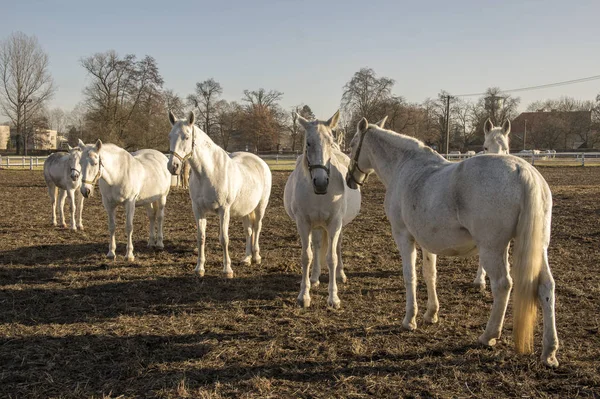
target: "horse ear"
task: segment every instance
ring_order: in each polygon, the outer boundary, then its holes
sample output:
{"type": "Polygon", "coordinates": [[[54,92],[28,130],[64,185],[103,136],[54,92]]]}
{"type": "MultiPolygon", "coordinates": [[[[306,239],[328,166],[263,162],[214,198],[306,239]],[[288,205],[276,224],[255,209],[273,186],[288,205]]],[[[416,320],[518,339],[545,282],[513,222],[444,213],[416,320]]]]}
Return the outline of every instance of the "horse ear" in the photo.
{"type": "Polygon", "coordinates": [[[378,126],[378,127],[383,129],[386,121],[387,121],[388,116],[386,115],[385,117],[375,124],[378,126]]]}
{"type": "Polygon", "coordinates": [[[67,145],[69,153],[72,149],[73,151],[73,147],[71,147],[68,143],[67,145]]]}
{"type": "Polygon", "coordinates": [[[326,122],[326,125],[332,130],[336,128],[340,117],[340,113],[338,109],[335,114],[326,122]]]}
{"type": "Polygon", "coordinates": [[[96,151],[100,151],[100,150],[102,146],[102,142],[99,138],[95,144],[96,151]]]}
{"type": "Polygon", "coordinates": [[[503,124],[502,127],[502,131],[505,136],[508,136],[511,130],[511,124],[510,120],[507,119],[503,124]]]}
{"type": "Polygon", "coordinates": [[[359,132],[363,132],[367,130],[368,128],[369,123],[365,117],[363,117],[359,122],[357,126],[357,128],[359,132]]]}
{"type": "Polygon", "coordinates": [[[80,149],[84,150],[85,148],[85,143],[80,139],[78,139],[78,145],[80,148],[80,149]]]}
{"type": "Polygon", "coordinates": [[[195,115],[193,111],[190,111],[188,117],[188,123],[191,127],[194,124],[195,120],[195,115]]]}
{"type": "Polygon", "coordinates": [[[311,122],[306,119],[300,115],[301,114],[296,113],[297,119],[299,124],[306,130],[310,124],[311,122]]]}
{"type": "Polygon", "coordinates": [[[172,111],[170,109],[168,115],[169,116],[169,120],[172,126],[173,125],[176,123],[176,119],[172,111]]]}
{"type": "Polygon", "coordinates": [[[484,132],[486,135],[490,133],[490,132],[494,127],[494,126],[490,118],[489,118],[485,121],[484,126],[484,132]]]}

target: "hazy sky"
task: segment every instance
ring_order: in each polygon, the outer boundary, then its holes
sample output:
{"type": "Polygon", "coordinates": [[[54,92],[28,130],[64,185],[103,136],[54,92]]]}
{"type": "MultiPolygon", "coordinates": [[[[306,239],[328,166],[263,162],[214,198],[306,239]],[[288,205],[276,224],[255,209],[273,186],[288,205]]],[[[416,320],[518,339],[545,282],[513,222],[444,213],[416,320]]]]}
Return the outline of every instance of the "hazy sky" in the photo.
{"type": "MultiPolygon", "coordinates": [[[[95,1],[12,1],[3,1],[0,40],[17,30],[36,37],[51,59],[51,71],[58,89],[51,105],[71,109],[80,99],[87,78],[79,62],[82,57],[112,49],[121,54],[151,55],[156,59],[166,87],[183,96],[193,92],[195,83],[212,77],[223,85],[225,100],[240,100],[243,89],[276,89],[284,93],[282,105],[288,107],[302,103],[308,103],[319,118],[328,118],[339,106],[343,86],[361,66],[373,68],[377,74],[395,79],[394,93],[412,102],[420,102],[444,89],[453,94],[480,92],[493,85],[506,89],[600,75],[600,1],[409,1],[266,1],[95,1]]],[[[519,93],[523,106],[534,100],[567,95],[591,101],[600,91],[600,80],[570,86],[519,93]]]]}

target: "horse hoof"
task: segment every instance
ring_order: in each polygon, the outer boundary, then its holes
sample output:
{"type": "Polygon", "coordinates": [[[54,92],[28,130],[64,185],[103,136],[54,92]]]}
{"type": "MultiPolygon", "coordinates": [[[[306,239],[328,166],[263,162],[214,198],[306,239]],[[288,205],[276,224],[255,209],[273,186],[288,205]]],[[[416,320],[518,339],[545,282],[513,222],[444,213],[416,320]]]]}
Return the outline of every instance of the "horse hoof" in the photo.
{"type": "Polygon", "coordinates": [[[67,224],[65,223],[64,223],[60,226],[64,229],[66,229],[67,228],[67,224]]]}
{"type": "Polygon", "coordinates": [[[483,283],[475,281],[472,284],[473,287],[477,289],[481,292],[485,292],[486,288],[486,286],[485,282],[483,283]]]}
{"type": "Polygon", "coordinates": [[[159,250],[163,250],[164,248],[164,244],[162,243],[157,243],[155,246],[156,249],[159,250]]]}
{"type": "Polygon", "coordinates": [[[431,314],[428,312],[426,312],[426,314],[424,316],[425,323],[426,322],[430,324],[435,324],[438,322],[438,318],[437,313],[431,314]]]}
{"type": "Polygon", "coordinates": [[[251,265],[252,261],[251,257],[250,256],[246,256],[241,260],[241,264],[244,265],[248,266],[251,265]]]}
{"type": "Polygon", "coordinates": [[[225,273],[225,278],[230,279],[232,279],[234,277],[234,273],[232,272],[229,272],[225,273]]]}
{"type": "Polygon", "coordinates": [[[403,321],[402,325],[405,330],[412,331],[416,330],[417,326],[416,322],[414,321],[403,321]]]}
{"type": "Polygon", "coordinates": [[[126,258],[126,261],[130,262],[134,262],[135,258],[136,257],[132,255],[128,255],[126,258]]]}
{"type": "Polygon", "coordinates": [[[73,231],[77,231],[77,227],[75,226],[71,226],[70,230],[71,229],[73,231]]]}
{"type": "Polygon", "coordinates": [[[338,308],[339,310],[341,306],[341,302],[339,299],[335,300],[328,299],[328,304],[329,308],[337,310],[338,308]]]}
{"type": "Polygon", "coordinates": [[[542,355],[541,359],[544,365],[549,366],[547,367],[555,368],[559,366],[559,363],[556,358],[555,355],[552,355],[548,356],[542,355]]]}
{"type": "Polygon", "coordinates": [[[297,300],[298,305],[303,308],[309,308],[311,304],[311,300],[310,297],[305,297],[307,298],[301,297],[300,296],[297,300]]]}
{"type": "Polygon", "coordinates": [[[496,345],[497,341],[497,339],[495,338],[487,338],[483,335],[482,335],[478,338],[478,342],[484,345],[485,346],[491,347],[496,345]]]}
{"type": "Polygon", "coordinates": [[[337,276],[337,282],[345,284],[346,282],[347,284],[347,278],[344,274],[343,276],[337,276]]]}
{"type": "Polygon", "coordinates": [[[148,242],[147,247],[150,248],[154,247],[156,245],[152,242],[148,242]]]}
{"type": "Polygon", "coordinates": [[[110,260],[114,260],[116,259],[116,255],[114,253],[110,252],[106,255],[106,258],[110,260]]]}
{"type": "Polygon", "coordinates": [[[77,228],[79,229],[77,230],[83,231],[84,229],[83,225],[79,225],[77,228]]]}
{"type": "Polygon", "coordinates": [[[197,269],[194,271],[197,276],[200,277],[204,277],[205,273],[205,270],[197,270],[197,269]]]}
{"type": "Polygon", "coordinates": [[[255,264],[260,265],[262,261],[262,258],[259,256],[255,257],[252,260],[255,264]]]}
{"type": "Polygon", "coordinates": [[[56,226],[58,225],[56,221],[53,221],[52,224],[54,227],[58,227],[56,226]]]}
{"type": "Polygon", "coordinates": [[[314,288],[319,287],[320,283],[320,281],[319,280],[313,281],[311,279],[311,287],[314,288]]]}

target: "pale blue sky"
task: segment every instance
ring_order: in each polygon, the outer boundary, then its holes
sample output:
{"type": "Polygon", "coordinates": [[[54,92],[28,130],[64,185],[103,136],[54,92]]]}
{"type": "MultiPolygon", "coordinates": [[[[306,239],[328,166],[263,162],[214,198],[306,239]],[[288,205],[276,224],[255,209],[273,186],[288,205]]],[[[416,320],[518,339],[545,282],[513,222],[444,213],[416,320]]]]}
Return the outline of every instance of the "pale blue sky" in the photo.
{"type": "MultiPolygon", "coordinates": [[[[184,96],[192,92],[196,82],[212,77],[222,83],[226,100],[240,100],[243,89],[275,89],[284,92],[282,105],[286,107],[301,103],[309,104],[319,118],[329,117],[338,108],[344,84],[362,67],[372,67],[376,73],[396,79],[394,92],[413,102],[420,102],[444,89],[454,94],[480,92],[493,85],[506,89],[600,75],[600,1],[409,1],[209,1],[51,1],[2,1],[0,40],[17,30],[37,37],[51,60],[51,72],[59,89],[51,104],[70,110],[80,99],[87,79],[79,61],[82,57],[112,49],[121,54],[151,55],[156,59],[166,87],[184,96]]],[[[600,91],[600,80],[570,86],[520,93],[524,105],[534,100],[570,95],[579,99],[593,99],[600,91]]]]}

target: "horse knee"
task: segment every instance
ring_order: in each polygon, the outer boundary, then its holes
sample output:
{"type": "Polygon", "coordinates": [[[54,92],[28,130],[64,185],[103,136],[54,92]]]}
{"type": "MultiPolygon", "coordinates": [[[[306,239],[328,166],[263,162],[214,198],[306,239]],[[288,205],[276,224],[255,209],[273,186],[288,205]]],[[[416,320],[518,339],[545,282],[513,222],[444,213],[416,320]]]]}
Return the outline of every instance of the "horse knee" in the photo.
{"type": "Polygon", "coordinates": [[[494,291],[505,293],[509,292],[512,288],[513,284],[512,278],[508,275],[506,275],[496,280],[491,283],[492,289],[494,291]]]}

